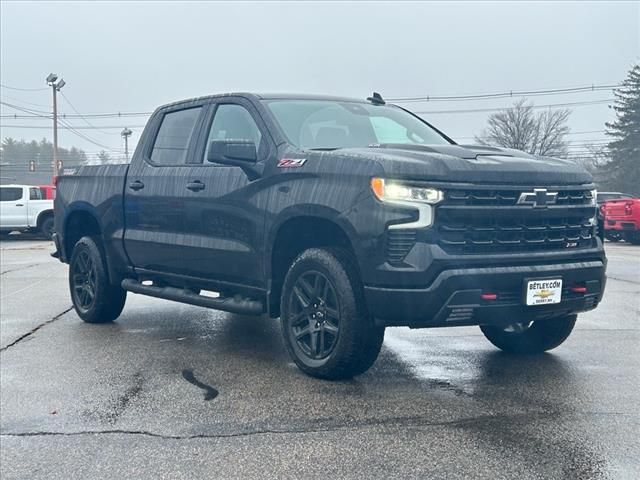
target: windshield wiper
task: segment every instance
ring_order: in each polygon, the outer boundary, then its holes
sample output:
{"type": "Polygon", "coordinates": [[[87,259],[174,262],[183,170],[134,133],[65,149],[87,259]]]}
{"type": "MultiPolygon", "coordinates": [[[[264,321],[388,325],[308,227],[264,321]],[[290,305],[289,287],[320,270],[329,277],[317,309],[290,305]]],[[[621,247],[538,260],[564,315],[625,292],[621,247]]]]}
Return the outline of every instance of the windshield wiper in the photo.
{"type": "Polygon", "coordinates": [[[317,151],[331,151],[339,149],[341,147],[318,147],[316,148],[308,148],[308,150],[317,151]]]}

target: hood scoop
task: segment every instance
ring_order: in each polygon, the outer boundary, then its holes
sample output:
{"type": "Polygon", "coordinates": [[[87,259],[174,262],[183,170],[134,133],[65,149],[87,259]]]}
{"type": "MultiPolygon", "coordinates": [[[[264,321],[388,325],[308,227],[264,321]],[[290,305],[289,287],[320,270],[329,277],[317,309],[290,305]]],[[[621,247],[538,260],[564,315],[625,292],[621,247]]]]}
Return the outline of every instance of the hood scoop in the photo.
{"type": "Polygon", "coordinates": [[[472,160],[482,156],[500,156],[534,158],[530,155],[523,152],[508,149],[479,145],[422,145],[400,144],[379,144],[376,148],[400,150],[429,153],[436,153],[455,157],[467,160],[472,160]]]}

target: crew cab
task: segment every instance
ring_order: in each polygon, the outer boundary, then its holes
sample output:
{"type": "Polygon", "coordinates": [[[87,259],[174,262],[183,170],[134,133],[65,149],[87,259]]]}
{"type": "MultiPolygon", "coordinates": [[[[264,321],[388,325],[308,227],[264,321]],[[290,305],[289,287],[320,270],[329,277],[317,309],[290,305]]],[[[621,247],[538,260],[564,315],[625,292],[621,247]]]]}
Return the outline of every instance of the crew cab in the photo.
{"type": "Polygon", "coordinates": [[[590,175],[572,162],[488,146],[460,145],[419,117],[398,106],[388,104],[377,93],[365,101],[338,97],[239,93],[201,97],[162,106],[151,116],[129,165],[86,166],[57,180],[55,256],[68,263],[70,290],[76,312],[86,323],[112,322],[122,313],[127,291],[247,315],[279,317],[285,345],[294,362],[307,374],[327,379],[348,378],[366,371],[378,357],[387,325],[416,328],[476,325],[497,348],[518,353],[539,353],[560,345],[572,332],[578,313],[596,308],[604,292],[606,258],[597,230],[595,189],[590,175]]]}
{"type": "Polygon", "coordinates": [[[636,245],[640,244],[640,199],[631,197],[605,201],[601,208],[604,219],[605,238],[615,242],[622,239],[628,242],[636,245]]]}
{"type": "Polygon", "coordinates": [[[15,231],[39,232],[48,239],[52,238],[54,223],[53,199],[45,199],[42,189],[37,186],[19,185],[0,185],[0,232],[3,236],[15,231]]]}

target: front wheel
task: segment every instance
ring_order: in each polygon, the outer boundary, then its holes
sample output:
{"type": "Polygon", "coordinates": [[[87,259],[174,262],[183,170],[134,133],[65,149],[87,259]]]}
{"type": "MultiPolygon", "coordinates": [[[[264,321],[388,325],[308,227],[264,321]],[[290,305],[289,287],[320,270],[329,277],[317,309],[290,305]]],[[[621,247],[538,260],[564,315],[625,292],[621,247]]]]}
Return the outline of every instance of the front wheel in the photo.
{"type": "Polygon", "coordinates": [[[618,242],[622,240],[622,236],[619,232],[614,230],[615,231],[609,231],[605,233],[605,238],[610,241],[613,242],[618,242]]]}
{"type": "Polygon", "coordinates": [[[332,380],[350,378],[369,369],[379,354],[384,337],[384,328],[375,325],[365,306],[363,288],[359,278],[357,265],[352,255],[347,250],[313,248],[305,251],[296,258],[285,277],[281,301],[281,319],[284,342],[289,353],[298,367],[311,376],[332,380]]]}
{"type": "Polygon", "coordinates": [[[515,323],[507,327],[501,327],[490,325],[480,325],[481,330],[487,339],[494,345],[504,351],[512,353],[529,354],[540,353],[557,347],[567,339],[573,330],[577,318],[576,314],[559,318],[539,320],[531,322],[515,323]]]}
{"type": "Polygon", "coordinates": [[[73,304],[76,312],[81,319],[88,323],[105,323],[113,321],[120,315],[126,300],[126,291],[117,285],[112,285],[109,281],[102,249],[98,240],[93,237],[82,237],[74,246],[69,265],[69,285],[73,304]]]}

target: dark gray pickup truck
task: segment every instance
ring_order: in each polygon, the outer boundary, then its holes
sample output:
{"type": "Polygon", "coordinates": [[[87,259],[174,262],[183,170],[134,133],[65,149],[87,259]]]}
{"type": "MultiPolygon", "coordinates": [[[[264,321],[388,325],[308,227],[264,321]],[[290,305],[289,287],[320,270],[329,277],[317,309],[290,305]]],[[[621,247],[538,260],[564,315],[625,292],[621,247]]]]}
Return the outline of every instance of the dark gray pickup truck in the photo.
{"type": "Polygon", "coordinates": [[[69,264],[69,285],[75,309],[83,320],[93,323],[114,321],[123,310],[127,291],[237,313],[280,317],[285,345],[297,365],[310,375],[331,379],[351,377],[369,369],[380,351],[386,326],[433,327],[477,325],[495,346],[514,353],[537,353],[559,346],[573,329],[577,313],[595,308],[604,294],[606,257],[597,231],[595,190],[590,175],[570,161],[536,157],[517,151],[481,146],[461,146],[408,110],[388,104],[377,94],[365,101],[321,96],[232,94],[197,98],[160,107],[151,117],[129,165],[90,166],[60,178],[55,203],[56,257],[69,264]]]}

